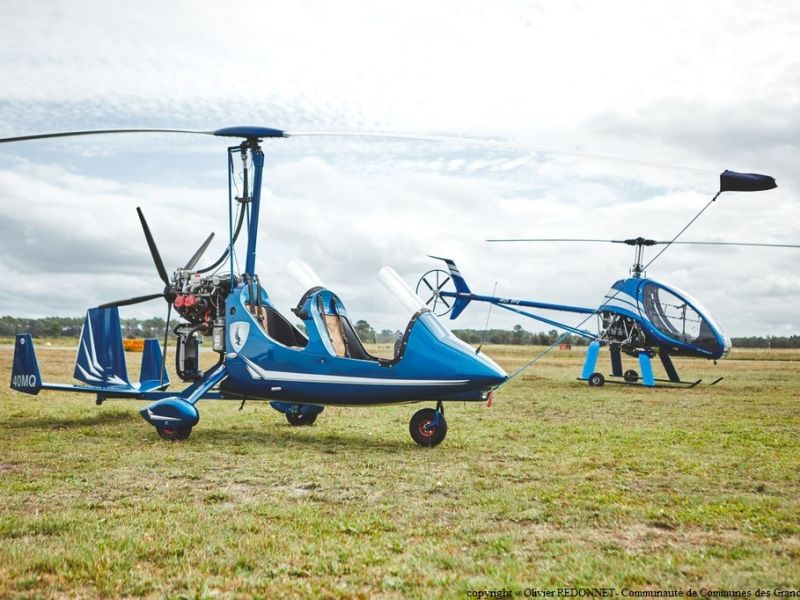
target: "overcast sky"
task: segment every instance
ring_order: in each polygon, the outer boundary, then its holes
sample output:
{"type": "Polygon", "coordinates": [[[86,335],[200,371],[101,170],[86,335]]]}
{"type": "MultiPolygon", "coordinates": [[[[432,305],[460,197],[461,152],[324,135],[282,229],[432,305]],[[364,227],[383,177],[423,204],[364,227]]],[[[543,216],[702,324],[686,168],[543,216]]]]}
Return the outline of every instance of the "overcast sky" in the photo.
{"type": "MultiPolygon", "coordinates": [[[[209,8],[195,2],[154,2],[5,0],[0,8],[0,137],[82,128],[171,127],[205,130],[252,123],[294,131],[393,131],[502,140],[507,147],[465,142],[401,141],[354,138],[300,138],[266,141],[267,163],[257,269],[278,307],[287,312],[304,291],[284,274],[291,258],[305,260],[344,301],[354,320],[364,318],[377,328],[402,329],[408,316],[374,277],[382,265],[392,265],[412,287],[423,272],[438,265],[427,254],[454,257],[474,291],[508,296],[595,306],[613,281],[626,275],[634,255],[628,246],[575,244],[488,245],[486,237],[672,238],[715,194],[722,169],[769,173],[780,187],[767,193],[725,193],[683,237],[687,240],[800,243],[800,4],[793,1],[622,2],[236,2],[209,8]]],[[[205,264],[224,250],[227,209],[225,140],[198,136],[133,135],[30,142],[0,146],[0,313],[18,316],[79,315],[90,305],[161,290],[134,209],[143,207],[168,268],[184,263],[211,230],[218,233],[205,264]]],[[[672,247],[648,272],[689,292],[714,313],[731,336],[800,333],[800,250],[710,248],[672,247]]],[[[540,329],[535,323],[494,310],[490,326],[540,329]]],[[[487,308],[473,305],[454,323],[461,327],[483,327],[487,308]]],[[[122,317],[163,316],[163,301],[125,308],[122,317]]]]}

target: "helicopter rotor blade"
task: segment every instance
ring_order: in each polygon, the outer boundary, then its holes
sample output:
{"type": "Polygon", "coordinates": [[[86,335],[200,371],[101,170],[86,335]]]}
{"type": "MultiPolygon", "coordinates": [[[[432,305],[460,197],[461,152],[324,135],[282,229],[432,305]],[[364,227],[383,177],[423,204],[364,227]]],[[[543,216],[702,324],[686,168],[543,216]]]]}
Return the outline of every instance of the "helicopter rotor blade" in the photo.
{"type": "Polygon", "coordinates": [[[158,298],[166,298],[164,291],[159,293],[156,293],[132,298],[105,303],[99,306],[101,309],[124,306],[146,302],[158,298]]]}
{"type": "MultiPolygon", "coordinates": [[[[696,241],[676,241],[671,244],[693,245],[705,245],[728,246],[760,247],[787,248],[800,248],[800,245],[794,244],[759,243],[737,242],[718,242],[696,241]]],[[[655,244],[661,245],[670,244],[668,241],[656,241],[655,244]]]]}
{"type": "Polygon", "coordinates": [[[0,143],[7,143],[33,140],[53,138],[69,137],[123,133],[174,133],[195,134],[214,135],[214,131],[208,131],[173,129],[140,128],[133,128],[129,129],[82,130],[78,131],[60,132],[30,135],[4,138],[0,138],[0,143]]]}
{"type": "Polygon", "coordinates": [[[183,270],[190,270],[194,268],[194,267],[207,249],[215,235],[213,231],[209,236],[187,263],[183,270]]]}
{"type": "Polygon", "coordinates": [[[597,239],[560,238],[498,238],[494,239],[486,239],[485,242],[563,242],[582,242],[603,243],[618,242],[617,240],[597,239]]]}
{"type": "Polygon", "coordinates": [[[283,137],[355,137],[455,143],[501,149],[526,151],[541,154],[557,156],[565,156],[582,159],[588,159],[638,165],[663,169],[672,169],[684,171],[689,171],[701,174],[717,174],[713,170],[609,155],[535,146],[527,144],[500,140],[418,133],[362,131],[298,131],[294,132],[286,131],[283,137]]]}
{"type": "Polygon", "coordinates": [[[163,282],[168,286],[171,284],[165,267],[159,253],[153,237],[142,211],[141,208],[137,207],[137,211],[146,239],[149,249],[159,275],[163,282]]]}
{"type": "Polygon", "coordinates": [[[639,165],[664,169],[673,169],[704,174],[716,173],[712,170],[602,154],[543,147],[501,140],[416,133],[361,131],[308,131],[286,132],[282,130],[257,126],[226,127],[214,131],[162,128],[128,128],[66,131],[0,138],[0,143],[9,143],[54,138],[125,133],[170,133],[207,135],[253,139],[280,137],[354,137],[467,144],[466,145],[531,152],[541,154],[639,165]]]}
{"type": "Polygon", "coordinates": [[[764,243],[736,242],[692,241],[677,241],[673,242],[665,241],[659,241],[642,238],[638,238],[622,240],[590,239],[578,238],[501,238],[496,239],[487,239],[486,242],[575,242],[598,243],[616,243],[630,245],[643,245],[647,246],[656,245],[680,244],[685,245],[707,245],[730,246],[759,247],[800,248],[800,245],[790,244],[764,243]]]}

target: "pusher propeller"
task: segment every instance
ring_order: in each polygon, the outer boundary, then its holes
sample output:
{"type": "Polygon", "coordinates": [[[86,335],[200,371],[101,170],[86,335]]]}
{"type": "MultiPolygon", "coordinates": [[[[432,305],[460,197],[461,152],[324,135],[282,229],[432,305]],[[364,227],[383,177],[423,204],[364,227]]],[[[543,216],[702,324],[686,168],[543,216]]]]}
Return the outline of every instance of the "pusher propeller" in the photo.
{"type": "MultiPolygon", "coordinates": [[[[160,277],[165,284],[165,288],[163,292],[150,294],[111,302],[100,305],[100,308],[105,308],[125,306],[149,301],[161,297],[171,304],[174,296],[172,285],[152,234],[140,206],[136,208],[139,217],[153,261],[160,277]]],[[[213,239],[215,234],[212,232],[189,260],[183,270],[192,270],[207,249],[213,239]]]]}
{"type": "Polygon", "coordinates": [[[185,270],[190,270],[194,268],[194,267],[205,252],[213,239],[215,235],[213,231],[209,236],[183,268],[185,270]]]}
{"type": "Polygon", "coordinates": [[[102,309],[131,305],[149,301],[158,298],[165,297],[165,292],[157,293],[111,302],[103,304],[98,307],[102,309]]]}
{"type": "Polygon", "coordinates": [[[171,284],[165,267],[159,253],[155,242],[143,213],[140,207],[136,208],[146,239],[152,257],[159,275],[163,282],[168,286],[171,284]]]}

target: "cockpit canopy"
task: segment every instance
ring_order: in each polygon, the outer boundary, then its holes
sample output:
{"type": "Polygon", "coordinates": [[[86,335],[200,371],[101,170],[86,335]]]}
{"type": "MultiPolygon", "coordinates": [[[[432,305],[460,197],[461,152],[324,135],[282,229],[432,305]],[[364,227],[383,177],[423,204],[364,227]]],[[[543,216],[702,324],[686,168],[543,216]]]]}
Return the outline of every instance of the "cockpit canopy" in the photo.
{"type": "Polygon", "coordinates": [[[675,288],[671,288],[652,280],[644,280],[639,291],[640,310],[655,329],[668,338],[703,349],[715,357],[723,356],[730,348],[730,343],[721,328],[704,308],[687,294],[675,288]]]}

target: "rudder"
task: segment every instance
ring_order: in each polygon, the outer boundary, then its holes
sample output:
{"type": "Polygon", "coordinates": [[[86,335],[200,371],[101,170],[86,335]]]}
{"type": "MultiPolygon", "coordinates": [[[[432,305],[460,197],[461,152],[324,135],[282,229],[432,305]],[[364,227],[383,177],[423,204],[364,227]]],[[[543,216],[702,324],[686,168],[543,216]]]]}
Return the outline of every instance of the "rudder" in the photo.
{"type": "Polygon", "coordinates": [[[90,385],[105,387],[110,386],[121,386],[130,387],[126,366],[117,306],[108,308],[92,308],[88,310],[82,329],[73,377],[90,385]]]}
{"type": "Polygon", "coordinates": [[[454,302],[450,316],[451,320],[456,319],[466,307],[470,301],[471,292],[466,282],[452,259],[440,257],[430,256],[433,258],[443,260],[447,266],[456,289],[457,296],[454,302]]]}
{"type": "Polygon", "coordinates": [[[26,333],[16,335],[12,372],[11,383],[10,387],[17,391],[33,395],[37,395],[42,388],[42,381],[31,335],[26,333]]]}
{"type": "Polygon", "coordinates": [[[159,341],[154,338],[144,339],[144,344],[140,374],[140,389],[144,388],[149,389],[169,384],[170,380],[165,368],[163,383],[161,377],[163,357],[159,341]]]}

